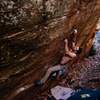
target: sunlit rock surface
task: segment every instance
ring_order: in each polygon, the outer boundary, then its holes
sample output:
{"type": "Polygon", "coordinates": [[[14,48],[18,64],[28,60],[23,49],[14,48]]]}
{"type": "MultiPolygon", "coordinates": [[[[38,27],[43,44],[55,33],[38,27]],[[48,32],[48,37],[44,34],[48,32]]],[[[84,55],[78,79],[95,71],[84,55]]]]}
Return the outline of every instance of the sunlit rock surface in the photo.
{"type": "MultiPolygon", "coordinates": [[[[43,67],[48,64],[54,65],[58,63],[62,56],[64,52],[63,47],[64,49],[64,41],[63,43],[64,38],[68,36],[70,33],[73,27],[77,28],[78,32],[77,43],[78,46],[82,47],[82,52],[80,56],[79,55],[80,59],[84,57],[91,47],[94,34],[95,34],[96,24],[100,15],[100,1],[98,0],[2,0],[0,3],[0,57],[0,92],[0,100],[10,100],[14,98],[16,94],[18,93],[14,91],[17,91],[21,87],[31,85],[35,79],[40,78],[41,78],[44,73],[47,70],[43,67]]],[[[70,61],[70,65],[77,62],[77,57],[76,59],[73,59],[71,63],[70,61]]],[[[19,93],[25,89],[23,87],[20,92],[18,92],[19,93]]],[[[51,84],[47,85],[48,86],[51,84]]]]}

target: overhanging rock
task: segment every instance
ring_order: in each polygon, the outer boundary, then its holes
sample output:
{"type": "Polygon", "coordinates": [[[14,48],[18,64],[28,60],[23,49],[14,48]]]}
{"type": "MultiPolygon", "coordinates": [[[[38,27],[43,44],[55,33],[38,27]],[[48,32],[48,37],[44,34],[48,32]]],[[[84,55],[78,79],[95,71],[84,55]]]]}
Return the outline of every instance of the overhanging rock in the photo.
{"type": "MultiPolygon", "coordinates": [[[[91,47],[92,43],[92,41],[90,42],[89,40],[93,39],[94,33],[95,35],[95,30],[98,19],[100,16],[100,1],[98,0],[27,0],[16,0],[18,1],[12,0],[4,0],[0,2],[1,9],[0,10],[0,46],[1,55],[0,60],[0,90],[0,94],[1,100],[10,100],[14,97],[13,91],[15,91],[22,86],[32,84],[33,81],[37,78],[41,78],[41,77],[46,70],[44,66],[48,64],[54,65],[58,63],[62,56],[64,52],[63,47],[64,49],[64,41],[63,43],[64,38],[68,36],[70,33],[73,27],[77,28],[78,32],[77,45],[82,47],[82,52],[80,56],[80,59],[84,57],[84,55],[88,52],[91,47]],[[10,98],[10,95],[13,95],[13,97],[10,98]]],[[[77,62],[73,60],[72,60],[71,64],[77,62]]]]}

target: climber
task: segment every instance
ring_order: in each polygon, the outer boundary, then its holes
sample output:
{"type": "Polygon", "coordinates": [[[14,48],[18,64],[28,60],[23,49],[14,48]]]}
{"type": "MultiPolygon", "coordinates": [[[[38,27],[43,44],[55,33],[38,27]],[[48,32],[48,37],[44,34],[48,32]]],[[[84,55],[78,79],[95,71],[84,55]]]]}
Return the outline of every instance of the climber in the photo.
{"type": "Polygon", "coordinates": [[[35,82],[35,85],[43,85],[47,80],[52,73],[57,72],[60,74],[58,75],[64,75],[65,71],[65,64],[69,62],[67,61],[69,61],[73,58],[76,57],[77,53],[79,53],[80,48],[76,46],[76,42],[75,44],[76,40],[77,31],[75,28],[74,31],[70,36],[69,38],[64,40],[65,44],[65,54],[62,58],[60,62],[60,64],[54,66],[49,68],[46,73],[42,79],[35,82]]]}
{"type": "Polygon", "coordinates": [[[80,48],[77,46],[76,45],[77,29],[74,29],[67,39],[64,40],[65,44],[65,54],[62,58],[61,62],[59,63],[64,64],[69,60],[68,58],[70,58],[70,59],[76,57],[78,53],[79,55],[81,52],[81,48],[80,48]]]}

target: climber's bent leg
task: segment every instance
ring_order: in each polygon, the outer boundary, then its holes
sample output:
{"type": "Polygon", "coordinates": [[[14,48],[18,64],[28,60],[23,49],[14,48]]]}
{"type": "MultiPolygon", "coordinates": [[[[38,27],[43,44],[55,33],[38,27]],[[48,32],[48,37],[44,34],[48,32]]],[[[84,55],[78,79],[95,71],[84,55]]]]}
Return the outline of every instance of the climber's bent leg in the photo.
{"type": "Polygon", "coordinates": [[[57,65],[48,69],[46,73],[42,79],[40,80],[35,81],[35,85],[34,83],[35,86],[40,86],[44,84],[48,79],[50,75],[54,72],[60,71],[59,72],[60,77],[61,76],[64,75],[65,71],[65,66],[63,65],[59,65],[61,64],[57,65]]]}
{"type": "Polygon", "coordinates": [[[48,69],[45,75],[41,80],[42,83],[45,83],[50,75],[51,75],[51,73],[61,70],[62,66],[61,65],[57,65],[48,69]]]}
{"type": "Polygon", "coordinates": [[[71,58],[67,56],[63,56],[61,60],[60,64],[64,65],[65,64],[69,61],[71,60],[71,58]]]}

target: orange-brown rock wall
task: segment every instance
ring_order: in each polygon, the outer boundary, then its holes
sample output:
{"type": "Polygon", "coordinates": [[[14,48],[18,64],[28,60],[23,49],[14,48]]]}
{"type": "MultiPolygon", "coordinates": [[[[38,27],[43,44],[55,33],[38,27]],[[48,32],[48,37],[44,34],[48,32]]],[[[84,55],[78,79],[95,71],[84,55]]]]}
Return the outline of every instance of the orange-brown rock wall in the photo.
{"type": "Polygon", "coordinates": [[[95,32],[96,24],[100,15],[100,4],[99,0],[21,0],[16,1],[14,0],[4,0],[0,2],[1,7],[0,10],[0,52],[1,50],[0,59],[0,92],[0,99],[3,100],[8,100],[15,90],[16,90],[22,86],[30,84],[32,84],[35,79],[40,78],[41,78],[44,73],[47,70],[43,67],[48,64],[54,65],[58,63],[59,63],[60,60],[64,53],[64,38],[68,36],[70,33],[73,27],[77,28],[78,32],[77,43],[77,45],[82,47],[82,53],[80,54],[80,58],[83,58],[89,50],[91,46],[92,42],[92,41],[89,40],[92,39],[95,32]]]}

